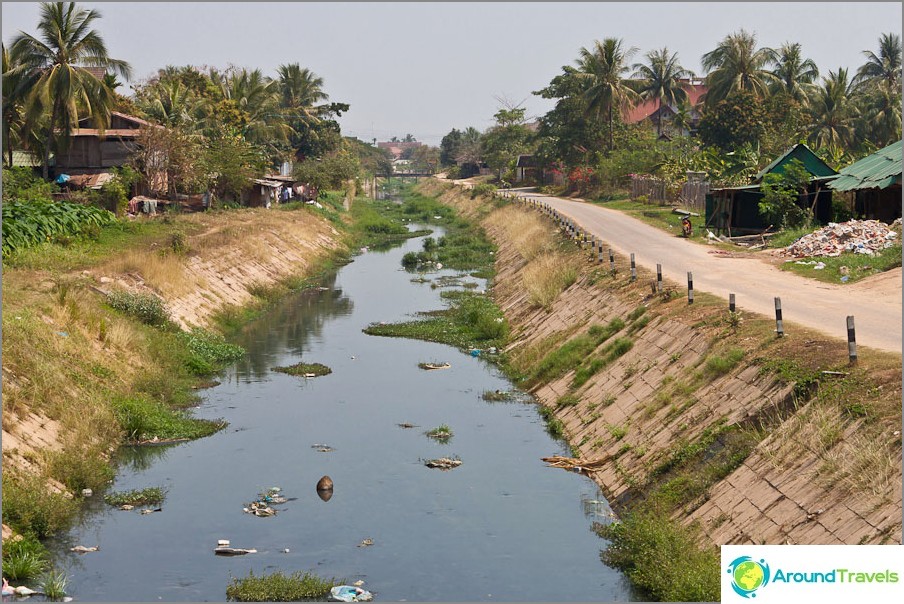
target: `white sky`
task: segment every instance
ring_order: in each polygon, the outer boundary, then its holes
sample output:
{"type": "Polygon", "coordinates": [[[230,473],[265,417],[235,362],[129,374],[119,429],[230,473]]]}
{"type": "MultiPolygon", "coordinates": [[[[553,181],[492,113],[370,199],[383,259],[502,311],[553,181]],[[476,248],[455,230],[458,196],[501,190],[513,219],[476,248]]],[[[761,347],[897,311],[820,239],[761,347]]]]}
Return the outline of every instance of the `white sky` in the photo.
{"type": "MultiPolygon", "coordinates": [[[[497,97],[524,104],[530,117],[544,114],[553,104],[533,95],[576,58],[580,48],[607,37],[619,37],[642,53],[665,46],[678,53],[684,66],[701,74],[700,58],[728,34],[743,28],[756,34],[759,45],[776,47],[787,41],[798,42],[824,73],[842,66],[855,70],[864,62],[863,49],[877,52],[879,35],[888,32],[902,33],[902,6],[901,2],[703,3],[510,2],[282,3],[221,2],[211,3],[85,2],[79,5],[100,10],[103,17],[94,23],[106,41],[111,56],[131,63],[137,80],[145,79],[166,64],[256,67],[273,76],[278,65],[296,61],[322,77],[331,100],[350,103],[352,109],[340,119],[344,134],[367,140],[412,134],[419,140],[435,145],[452,127],[487,129],[499,105],[497,97]]],[[[2,38],[6,45],[19,30],[36,33],[38,3],[2,2],[2,38]]]]}

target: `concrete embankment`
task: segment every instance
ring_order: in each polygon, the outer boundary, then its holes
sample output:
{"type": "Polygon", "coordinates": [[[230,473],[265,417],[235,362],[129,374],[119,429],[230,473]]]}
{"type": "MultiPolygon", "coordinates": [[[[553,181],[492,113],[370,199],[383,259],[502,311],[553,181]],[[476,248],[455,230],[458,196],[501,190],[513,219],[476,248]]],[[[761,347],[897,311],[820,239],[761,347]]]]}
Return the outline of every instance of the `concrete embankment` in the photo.
{"type": "MultiPolygon", "coordinates": [[[[671,514],[676,523],[699,525],[701,543],[879,544],[901,542],[901,356],[865,350],[856,366],[848,366],[846,341],[801,328],[790,337],[776,338],[772,319],[750,313],[732,317],[716,297],[701,295],[689,306],[679,285],[666,283],[665,293],[652,292],[649,283],[656,276],[641,272],[636,282],[631,282],[625,261],[619,258],[615,275],[588,253],[569,243],[569,259],[576,272],[574,280],[549,306],[539,306],[526,291],[534,258],[520,250],[511,225],[525,223],[518,215],[530,212],[550,236],[559,238],[551,222],[521,207],[503,207],[484,219],[485,228],[498,247],[494,297],[512,326],[514,340],[507,350],[513,369],[525,376],[560,352],[583,345],[589,351],[572,366],[546,380],[525,380],[541,403],[553,410],[577,456],[607,461],[592,475],[619,510],[655,495],[672,503],[671,514]],[[619,328],[605,342],[586,344],[602,325],[619,328]]],[[[430,191],[464,211],[479,215],[468,195],[435,183],[430,191]]]]}

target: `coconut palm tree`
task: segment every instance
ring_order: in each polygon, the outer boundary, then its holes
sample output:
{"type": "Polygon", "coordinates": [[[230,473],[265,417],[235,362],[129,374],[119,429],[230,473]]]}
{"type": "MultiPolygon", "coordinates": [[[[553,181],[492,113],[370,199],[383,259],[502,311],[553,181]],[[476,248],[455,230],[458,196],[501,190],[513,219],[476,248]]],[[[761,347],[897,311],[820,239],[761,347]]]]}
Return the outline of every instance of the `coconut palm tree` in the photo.
{"type": "Polygon", "coordinates": [[[25,99],[28,91],[34,84],[35,74],[27,70],[24,65],[14,60],[6,46],[2,44],[2,80],[3,108],[2,112],[3,128],[3,151],[7,162],[7,166],[12,167],[14,146],[26,146],[26,140],[28,133],[24,128],[25,123],[24,110],[25,99]]]}
{"type": "Polygon", "coordinates": [[[198,100],[189,88],[187,88],[179,79],[162,79],[143,89],[140,95],[136,95],[136,102],[141,110],[151,119],[167,127],[178,127],[192,129],[196,120],[196,111],[198,107],[198,100]]]}
{"type": "Polygon", "coordinates": [[[693,77],[693,73],[680,65],[677,53],[670,54],[666,46],[660,50],[654,50],[645,54],[648,64],[637,63],[633,66],[634,72],[633,77],[642,80],[637,91],[643,99],[654,99],[658,100],[659,118],[657,122],[657,136],[662,134],[662,114],[661,109],[664,104],[674,107],[687,102],[688,98],[687,92],[682,86],[682,79],[693,77]]]}
{"type": "Polygon", "coordinates": [[[702,65],[707,74],[706,81],[708,90],[705,96],[705,104],[710,107],[737,91],[749,91],[759,98],[766,98],[769,93],[769,84],[775,80],[775,76],[765,68],[768,64],[773,53],[769,48],[756,49],[756,36],[743,30],[726,36],[715,50],[703,55],[702,65]]]}
{"type": "Polygon", "coordinates": [[[782,92],[800,103],[805,104],[808,98],[816,89],[814,83],[819,76],[818,68],[813,60],[803,58],[801,46],[799,43],[788,43],[783,44],[779,50],[769,50],[769,62],[774,66],[771,73],[775,77],[771,87],[773,93],[782,92]]]}
{"type": "Polygon", "coordinates": [[[640,96],[630,87],[628,82],[624,77],[629,70],[628,61],[638,50],[633,47],[625,50],[622,39],[606,38],[603,42],[595,41],[591,49],[581,48],[579,58],[576,62],[578,68],[573,75],[581,83],[587,115],[598,119],[605,113],[608,126],[609,150],[613,150],[613,109],[623,112],[640,101],[640,96]]]}
{"type": "Polygon", "coordinates": [[[225,99],[232,101],[245,116],[246,124],[242,133],[246,140],[252,143],[268,145],[276,141],[285,141],[292,131],[291,127],[285,122],[279,110],[279,91],[277,82],[263,75],[260,69],[250,71],[243,68],[238,70],[232,69],[217,80],[225,99]]]}
{"type": "Polygon", "coordinates": [[[98,11],[79,8],[73,3],[41,3],[38,29],[40,38],[21,31],[13,40],[10,51],[12,60],[21,63],[35,80],[25,101],[26,111],[26,128],[33,126],[49,111],[42,164],[42,174],[47,179],[49,154],[59,126],[65,137],[78,122],[80,109],[95,119],[99,128],[103,128],[108,122],[114,98],[113,92],[84,67],[102,67],[127,79],[131,78],[131,69],[128,63],[110,57],[102,36],[90,26],[101,16],[98,11]]]}
{"type": "Polygon", "coordinates": [[[318,119],[318,103],[328,100],[329,96],[323,90],[324,80],[308,69],[300,67],[298,63],[280,65],[277,70],[278,78],[278,88],[280,96],[280,106],[289,114],[292,121],[300,120],[305,123],[316,123],[318,119]]]}
{"type": "Polygon", "coordinates": [[[867,62],[859,68],[857,73],[853,80],[856,85],[883,83],[893,89],[899,89],[901,85],[902,55],[901,38],[897,34],[889,33],[881,35],[879,42],[879,55],[867,50],[862,52],[867,58],[867,62]]]}
{"type": "Polygon", "coordinates": [[[884,147],[900,139],[902,134],[901,91],[883,83],[869,88],[862,96],[860,106],[861,117],[859,124],[860,137],[879,148],[884,147]]]}
{"type": "Polygon", "coordinates": [[[830,71],[812,100],[809,109],[811,121],[809,139],[815,146],[829,149],[830,151],[847,150],[853,145],[857,112],[853,99],[854,95],[854,86],[849,79],[848,70],[840,67],[836,72],[830,71]]]}

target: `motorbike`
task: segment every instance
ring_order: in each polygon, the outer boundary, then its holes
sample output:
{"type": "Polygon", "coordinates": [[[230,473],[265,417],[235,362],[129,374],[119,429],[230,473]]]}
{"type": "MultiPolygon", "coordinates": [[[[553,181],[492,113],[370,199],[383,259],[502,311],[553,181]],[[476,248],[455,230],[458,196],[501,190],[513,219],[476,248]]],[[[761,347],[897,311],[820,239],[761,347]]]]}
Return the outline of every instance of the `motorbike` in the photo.
{"type": "Polygon", "coordinates": [[[682,230],[684,238],[690,238],[692,235],[692,225],[689,217],[684,217],[682,220],[682,230]]]}

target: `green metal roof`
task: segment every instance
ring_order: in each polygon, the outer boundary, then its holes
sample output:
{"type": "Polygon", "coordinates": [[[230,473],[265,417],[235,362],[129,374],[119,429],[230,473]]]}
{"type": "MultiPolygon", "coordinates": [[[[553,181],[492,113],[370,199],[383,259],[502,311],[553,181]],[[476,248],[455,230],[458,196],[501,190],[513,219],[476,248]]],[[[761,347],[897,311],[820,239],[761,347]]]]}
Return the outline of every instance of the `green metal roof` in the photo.
{"type": "Polygon", "coordinates": [[[759,183],[766,174],[773,173],[783,173],[784,169],[784,165],[794,159],[801,161],[808,172],[812,175],[818,177],[834,176],[837,172],[829,166],[804,144],[800,143],[793,146],[758,173],[756,175],[754,180],[759,183]]]}
{"type": "MultiPolygon", "coordinates": [[[[18,150],[13,150],[13,166],[20,167],[42,167],[42,161],[41,157],[28,151],[18,150]]],[[[55,162],[53,154],[51,155],[48,164],[52,167],[55,162]]]]}
{"type": "Polygon", "coordinates": [[[902,142],[898,141],[852,164],[841,170],[839,177],[828,185],[833,189],[839,191],[845,191],[876,188],[883,189],[895,184],[901,184],[902,168],[902,142]]]}

